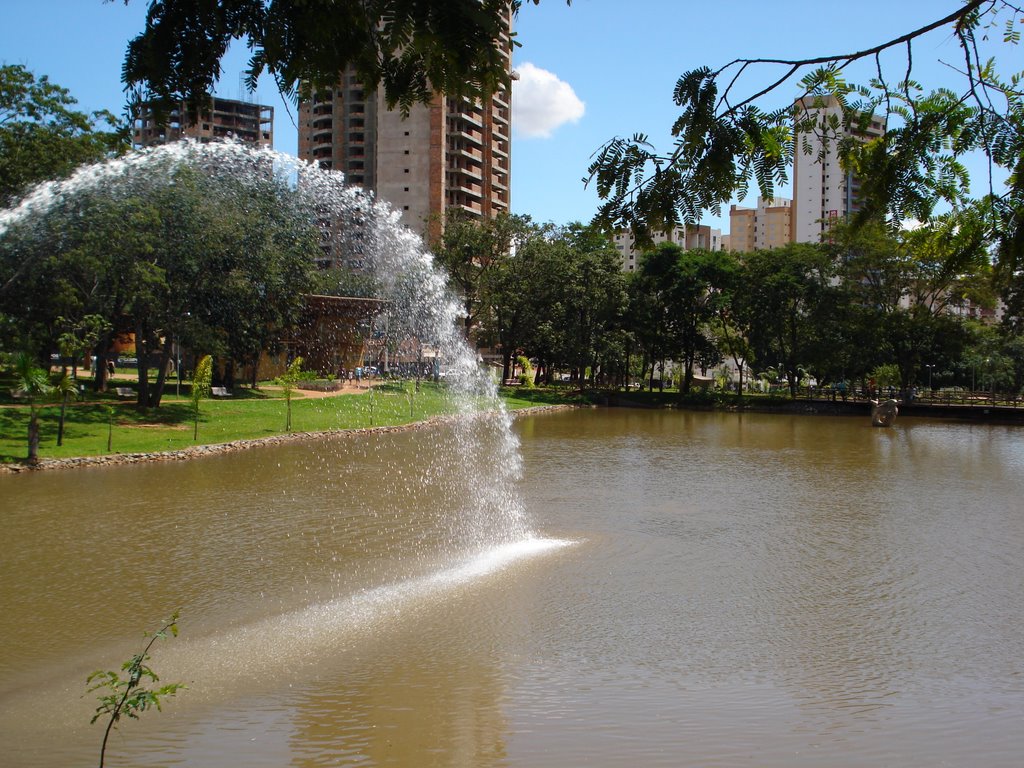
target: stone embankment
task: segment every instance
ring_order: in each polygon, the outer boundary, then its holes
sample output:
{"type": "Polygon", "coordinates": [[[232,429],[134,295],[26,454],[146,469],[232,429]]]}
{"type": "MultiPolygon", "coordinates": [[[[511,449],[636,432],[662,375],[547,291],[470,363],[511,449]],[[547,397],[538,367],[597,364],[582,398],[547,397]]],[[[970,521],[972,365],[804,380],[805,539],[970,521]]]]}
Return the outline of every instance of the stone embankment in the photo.
{"type": "MultiPolygon", "coordinates": [[[[450,423],[467,416],[459,415],[447,415],[401,425],[312,432],[297,432],[252,439],[196,446],[168,451],[149,453],[130,453],[50,459],[41,459],[35,466],[23,463],[0,464],[0,472],[12,473],[85,467],[117,466],[153,462],[189,460],[266,446],[308,440],[331,438],[350,438],[364,435],[406,431],[450,423]]],[[[545,412],[569,409],[579,407],[574,405],[551,405],[526,408],[508,412],[513,418],[545,412]]],[[[482,417],[496,413],[492,411],[474,415],[468,418],[482,417]]]]}

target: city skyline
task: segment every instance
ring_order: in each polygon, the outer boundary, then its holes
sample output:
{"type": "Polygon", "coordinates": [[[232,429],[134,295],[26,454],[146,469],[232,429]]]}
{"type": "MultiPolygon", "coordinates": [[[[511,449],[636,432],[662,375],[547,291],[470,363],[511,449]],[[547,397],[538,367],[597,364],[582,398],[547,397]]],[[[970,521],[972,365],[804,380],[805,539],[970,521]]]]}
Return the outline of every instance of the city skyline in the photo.
{"type": "MultiPolygon", "coordinates": [[[[870,0],[857,6],[861,12],[837,23],[834,15],[807,14],[812,5],[803,0],[780,0],[769,7],[751,0],[720,7],[692,6],[669,0],[646,0],[627,11],[615,0],[579,0],[570,7],[560,0],[524,4],[514,27],[520,47],[514,52],[513,65],[520,76],[513,89],[512,211],[559,224],[590,219],[599,203],[595,190],[582,182],[592,154],[612,136],[646,133],[660,150],[670,148],[670,129],[677,112],[670,96],[676,80],[684,71],[704,65],[718,67],[739,56],[805,56],[858,49],[917,26],[958,6],[957,0],[915,0],[897,5],[870,0]],[[886,32],[880,32],[877,20],[884,17],[886,32]]],[[[147,4],[141,0],[107,3],[76,0],[6,0],[0,12],[0,62],[21,65],[68,89],[83,111],[105,109],[121,114],[125,102],[119,75],[127,41],[142,29],[147,4]]],[[[274,143],[277,150],[297,156],[298,107],[280,97],[269,78],[262,78],[255,93],[246,94],[240,83],[248,52],[237,42],[223,62],[223,75],[215,93],[220,97],[249,99],[275,108],[274,143]]],[[[941,30],[919,41],[915,48],[915,74],[926,90],[959,81],[949,62],[959,61],[959,52],[948,33],[941,30]]],[[[726,204],[719,216],[705,215],[703,223],[729,231],[729,212],[726,204]]],[[[851,81],[865,81],[874,74],[872,63],[850,73],[851,81]]],[[[795,93],[795,86],[785,86],[770,104],[780,106],[795,93]]],[[[740,205],[755,206],[758,192],[751,189],[740,205]]],[[[791,184],[777,189],[778,196],[792,197],[791,184]]],[[[748,91],[762,83],[752,78],[748,91]]]]}

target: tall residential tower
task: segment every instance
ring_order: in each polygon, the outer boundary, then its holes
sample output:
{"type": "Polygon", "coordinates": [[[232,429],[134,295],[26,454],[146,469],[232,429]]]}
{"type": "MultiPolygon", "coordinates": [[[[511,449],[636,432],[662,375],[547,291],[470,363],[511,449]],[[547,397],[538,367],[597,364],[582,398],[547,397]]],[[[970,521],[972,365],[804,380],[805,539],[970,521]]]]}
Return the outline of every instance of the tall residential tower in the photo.
{"type": "MultiPolygon", "coordinates": [[[[502,90],[483,100],[471,101],[437,95],[428,105],[413,104],[407,116],[387,107],[383,92],[367,90],[352,71],[345,71],[334,88],[320,90],[299,106],[298,154],[303,159],[316,162],[322,167],[343,172],[350,182],[363,186],[401,212],[403,223],[429,240],[439,235],[442,216],[449,208],[457,208],[484,220],[510,210],[510,167],[511,109],[509,93],[502,90]]],[[[511,75],[511,38],[505,34],[501,43],[511,75]]]]}
{"type": "Polygon", "coordinates": [[[883,119],[873,115],[863,130],[855,130],[846,124],[841,106],[834,96],[821,97],[807,96],[796,101],[796,107],[815,119],[821,133],[798,134],[793,166],[793,241],[818,243],[832,220],[843,219],[859,210],[859,181],[853,174],[842,169],[836,144],[844,138],[853,137],[865,141],[881,137],[885,130],[883,119]],[[802,144],[805,140],[810,143],[811,153],[804,152],[802,144]],[[839,127],[833,130],[832,124],[839,127]]]}

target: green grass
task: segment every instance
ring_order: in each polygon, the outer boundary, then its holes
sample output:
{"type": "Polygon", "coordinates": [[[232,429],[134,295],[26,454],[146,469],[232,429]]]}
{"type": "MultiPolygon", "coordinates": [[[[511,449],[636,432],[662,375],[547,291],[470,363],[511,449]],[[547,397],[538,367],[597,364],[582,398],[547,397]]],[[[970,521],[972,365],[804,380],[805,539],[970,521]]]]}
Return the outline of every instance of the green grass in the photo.
{"type": "Polygon", "coordinates": [[[533,389],[527,389],[515,387],[504,387],[499,390],[499,395],[509,409],[515,410],[520,408],[564,404],[589,405],[592,400],[576,388],[571,388],[564,386],[552,386],[533,389]]]}
{"type": "MultiPolygon", "coordinates": [[[[58,404],[48,404],[40,408],[40,458],[62,458],[106,454],[109,427],[112,453],[146,453],[285,434],[286,404],[280,391],[236,389],[230,399],[209,399],[201,401],[198,440],[193,442],[193,414],[184,386],[181,398],[165,394],[161,407],[140,413],[133,402],[87,393],[88,403],[68,405],[63,446],[56,447],[59,412],[58,404]]],[[[417,394],[411,382],[388,382],[366,392],[322,398],[292,397],[292,432],[309,432],[400,425],[456,411],[455,405],[444,386],[423,381],[417,394]]],[[[23,460],[27,452],[28,406],[0,407],[0,462],[9,463],[23,460]]],[[[568,401],[559,391],[531,390],[506,392],[506,401],[512,409],[568,401]]]]}

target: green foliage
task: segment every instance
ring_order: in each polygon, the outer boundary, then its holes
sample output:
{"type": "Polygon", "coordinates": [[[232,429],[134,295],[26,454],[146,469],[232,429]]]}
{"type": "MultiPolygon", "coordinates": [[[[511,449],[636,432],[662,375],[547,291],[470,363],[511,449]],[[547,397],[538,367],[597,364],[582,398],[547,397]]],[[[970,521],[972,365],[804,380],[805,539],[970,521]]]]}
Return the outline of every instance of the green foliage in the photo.
{"type": "Polygon", "coordinates": [[[45,75],[37,78],[23,66],[3,64],[0,68],[0,208],[11,202],[37,183],[64,177],[80,165],[98,160],[127,149],[127,132],[122,126],[104,131],[95,127],[99,122],[114,127],[115,119],[109,112],[97,112],[90,115],[73,110],[76,101],[67,90],[51,82],[45,75]]]}
{"type": "Polygon", "coordinates": [[[11,394],[16,398],[20,398],[28,401],[30,408],[30,417],[28,427],[28,448],[27,461],[31,466],[38,462],[39,430],[37,400],[48,395],[53,391],[47,372],[36,365],[34,359],[27,353],[23,352],[16,355],[14,362],[14,386],[11,394]]]}
{"type": "Polygon", "coordinates": [[[300,356],[294,359],[289,365],[285,374],[274,379],[274,384],[281,387],[286,400],[286,424],[285,428],[286,432],[291,431],[292,425],[292,409],[291,405],[292,395],[299,382],[309,378],[310,374],[302,370],[304,359],[300,356]]]}
{"type": "Polygon", "coordinates": [[[23,398],[33,404],[37,399],[50,393],[52,389],[46,370],[38,366],[32,356],[25,352],[21,352],[14,357],[14,387],[11,393],[17,398],[23,398]]]}
{"type": "Polygon", "coordinates": [[[930,220],[939,204],[956,209],[976,205],[984,212],[984,237],[996,243],[1002,275],[1013,275],[1024,260],[1024,128],[1023,73],[1001,74],[994,59],[983,59],[977,35],[1006,14],[1002,37],[1005,45],[1017,46],[1024,10],[1007,0],[967,0],[957,9],[918,28],[863,50],[802,59],[735,59],[716,69],[701,67],[682,74],[672,95],[681,112],[672,127],[673,145],[662,152],[643,134],[609,139],[595,154],[586,176],[603,200],[596,219],[605,228],[632,230],[640,244],[649,243],[651,234],[699,221],[707,209],[718,215],[735,194],[741,201],[751,186],[770,200],[798,153],[836,151],[844,170],[855,173],[860,182],[858,225],[886,219],[894,232],[904,219],[930,220]],[[936,30],[949,32],[963,52],[961,88],[925,92],[913,79],[914,41],[936,30]],[[1006,186],[971,202],[965,158],[975,152],[986,154],[994,178],[1006,177],[1006,186]],[[848,83],[843,70],[855,61],[875,59],[877,76],[862,86],[848,83]],[[881,120],[885,135],[865,141],[869,122],[881,120]],[[753,73],[781,65],[762,88],[753,73]],[[781,100],[781,107],[759,108],[769,97],[781,100]],[[891,56],[904,49],[906,61],[893,63],[891,56]],[[887,77],[885,60],[898,77],[887,77]],[[838,105],[838,111],[821,109],[826,103],[838,105]]]}
{"type": "Polygon", "coordinates": [[[160,679],[148,664],[150,651],[156,641],[178,635],[177,619],[179,615],[177,611],[154,634],[146,635],[149,639],[142,651],[123,663],[120,672],[97,670],[87,677],[88,693],[97,693],[99,704],[90,722],[94,723],[102,719],[107,723],[100,750],[99,767],[103,768],[108,740],[111,732],[123,716],[137,720],[141,713],[151,708],[162,709],[162,700],[187,687],[180,683],[171,683],[152,688],[142,686],[148,683],[156,684],[160,679]]]}
{"type": "MultiPolygon", "coordinates": [[[[72,358],[77,365],[77,360],[94,348],[101,336],[113,330],[110,324],[102,315],[88,314],[77,320],[73,320],[58,316],[56,323],[57,327],[65,329],[57,338],[57,345],[62,358],[72,358]]],[[[130,354],[135,354],[133,349],[130,354]]]]}
{"type": "Polygon", "coordinates": [[[899,388],[901,383],[900,371],[898,366],[893,364],[886,364],[878,366],[869,373],[869,377],[875,382],[876,387],[883,388],[893,387],[894,388],[899,388]]]}
{"type": "Polygon", "coordinates": [[[200,359],[196,366],[193,374],[190,395],[194,419],[194,440],[198,438],[198,424],[201,400],[209,398],[211,393],[212,371],[212,358],[209,354],[200,359]]]}
{"type": "Polygon", "coordinates": [[[521,386],[528,389],[535,388],[535,383],[534,379],[535,373],[529,359],[523,355],[516,358],[517,365],[520,367],[521,371],[518,377],[521,386]]]}
{"type": "Polygon", "coordinates": [[[366,89],[382,90],[389,106],[407,110],[415,102],[428,102],[436,93],[472,97],[508,86],[507,59],[502,41],[509,34],[507,13],[519,7],[519,0],[483,0],[479,2],[421,2],[417,0],[312,0],[268,3],[249,0],[183,0],[150,4],[145,29],[129,45],[123,71],[124,83],[172,106],[181,98],[202,102],[221,74],[220,62],[232,41],[243,38],[252,52],[246,78],[252,91],[261,72],[271,73],[283,93],[294,95],[336,86],[338,74],[351,66],[366,89]]]}
{"type": "MultiPolygon", "coordinates": [[[[239,364],[256,364],[260,355],[300,318],[303,294],[309,289],[319,242],[317,228],[299,199],[300,193],[282,181],[255,173],[247,177],[204,173],[188,163],[106,188],[70,195],[32,219],[31,225],[14,225],[0,236],[0,314],[17,320],[7,328],[14,338],[0,339],[0,345],[19,343],[25,348],[51,351],[68,342],[76,349],[96,335],[95,347],[101,354],[109,348],[115,334],[133,333],[139,360],[162,358],[158,371],[168,370],[173,339],[187,348],[206,350],[239,364]]],[[[161,374],[151,388],[147,368],[140,369],[139,406],[159,407],[165,380],[161,374]]]]}

